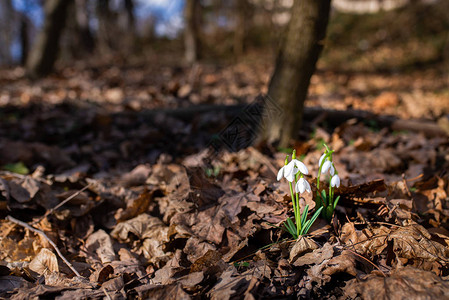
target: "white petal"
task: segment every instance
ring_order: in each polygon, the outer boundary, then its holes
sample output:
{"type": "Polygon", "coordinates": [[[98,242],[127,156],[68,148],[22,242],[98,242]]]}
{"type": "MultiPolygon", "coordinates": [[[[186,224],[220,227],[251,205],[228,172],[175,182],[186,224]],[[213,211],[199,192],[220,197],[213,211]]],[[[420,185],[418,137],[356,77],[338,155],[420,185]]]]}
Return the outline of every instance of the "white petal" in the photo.
{"type": "Polygon", "coordinates": [[[340,185],[340,179],[338,175],[336,175],[332,177],[331,182],[331,186],[333,187],[337,187],[337,189],[340,185]]]}
{"type": "Polygon", "coordinates": [[[330,168],[332,167],[332,163],[328,160],[326,160],[323,165],[321,171],[322,174],[326,173],[329,169],[330,168]]]}
{"type": "Polygon", "coordinates": [[[311,193],[311,187],[309,183],[307,183],[309,182],[305,180],[306,190],[307,192],[311,193]]]}
{"type": "Polygon", "coordinates": [[[283,166],[278,172],[277,176],[277,180],[280,181],[284,175],[284,170],[285,166],[283,166]]]}
{"type": "Polygon", "coordinates": [[[299,170],[295,167],[295,163],[293,159],[291,162],[290,162],[285,166],[284,175],[286,178],[289,174],[293,172],[295,175],[298,171],[299,170]]]}
{"type": "Polygon", "coordinates": [[[330,174],[333,176],[335,173],[335,169],[332,163],[330,170],[330,174]]]}
{"type": "Polygon", "coordinates": [[[306,187],[304,178],[300,178],[297,183],[295,188],[297,192],[302,193],[306,190],[306,187]]]}
{"type": "Polygon", "coordinates": [[[285,174],[284,176],[289,182],[293,182],[295,180],[295,176],[297,172],[293,171],[293,172],[288,173],[290,174],[285,174]]]}
{"type": "Polygon", "coordinates": [[[321,166],[322,161],[326,155],[326,153],[325,153],[320,157],[319,162],[319,166],[321,166]]]}
{"type": "Polygon", "coordinates": [[[305,175],[309,175],[307,174],[309,173],[307,168],[305,164],[298,160],[295,161],[296,165],[301,173],[305,175]]]}

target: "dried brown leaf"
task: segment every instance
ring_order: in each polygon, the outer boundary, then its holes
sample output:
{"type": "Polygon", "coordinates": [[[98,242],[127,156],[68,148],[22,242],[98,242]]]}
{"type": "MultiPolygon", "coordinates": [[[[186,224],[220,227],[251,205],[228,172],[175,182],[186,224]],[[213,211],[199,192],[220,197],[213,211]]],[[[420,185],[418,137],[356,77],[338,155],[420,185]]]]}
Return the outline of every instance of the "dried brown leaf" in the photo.
{"type": "Polygon", "coordinates": [[[314,241],[306,237],[302,236],[298,238],[290,251],[290,255],[289,260],[290,263],[294,263],[302,254],[310,252],[318,248],[318,247],[314,241]]]}
{"type": "Polygon", "coordinates": [[[345,296],[354,299],[360,297],[367,300],[408,299],[426,300],[435,299],[449,299],[449,283],[431,272],[425,271],[407,266],[399,269],[386,278],[375,273],[368,275],[364,280],[354,279],[349,282],[344,289],[345,296]]]}
{"type": "Polygon", "coordinates": [[[212,266],[217,264],[218,261],[220,261],[223,255],[217,251],[208,250],[205,254],[194,262],[190,268],[190,272],[198,272],[203,271],[208,268],[212,266]]]}
{"type": "Polygon", "coordinates": [[[96,254],[98,259],[100,260],[102,264],[106,264],[111,262],[115,260],[116,256],[115,252],[113,248],[113,242],[111,238],[104,230],[100,229],[94,233],[89,236],[86,242],[85,246],[87,251],[87,255],[96,254]]]}
{"type": "Polygon", "coordinates": [[[17,289],[31,285],[31,284],[21,277],[15,276],[0,276],[0,293],[6,292],[10,292],[16,289],[17,289]]]}
{"type": "Polygon", "coordinates": [[[97,281],[100,285],[107,281],[109,279],[110,275],[114,274],[114,268],[110,265],[106,265],[106,266],[102,268],[98,274],[97,281]]]}
{"type": "Polygon", "coordinates": [[[128,173],[124,174],[121,179],[120,182],[124,187],[130,187],[135,186],[144,185],[148,177],[151,172],[151,166],[150,166],[146,164],[143,164],[136,166],[133,170],[128,173]]]}
{"type": "Polygon", "coordinates": [[[131,242],[135,236],[141,243],[141,247],[137,250],[143,254],[150,262],[156,263],[162,260],[166,261],[172,254],[164,251],[164,244],[169,240],[168,235],[169,227],[164,224],[160,219],[150,216],[147,214],[142,214],[132,219],[118,224],[117,224],[111,233],[113,237],[122,242],[131,242]]]}
{"type": "Polygon", "coordinates": [[[315,249],[314,251],[310,253],[306,253],[306,254],[298,258],[293,264],[296,266],[313,265],[320,264],[325,260],[327,260],[333,257],[334,253],[334,251],[333,246],[328,243],[325,243],[322,248],[315,249]]]}
{"type": "Polygon", "coordinates": [[[45,248],[42,248],[41,250],[35,258],[30,262],[29,267],[32,270],[42,275],[43,274],[48,274],[54,272],[59,272],[59,269],[56,255],[50,250],[45,248]]]}
{"type": "Polygon", "coordinates": [[[138,294],[141,299],[162,299],[185,300],[190,300],[191,298],[182,288],[181,284],[175,283],[174,284],[166,285],[165,286],[159,285],[150,284],[140,287],[134,289],[138,294]]]}
{"type": "Polygon", "coordinates": [[[393,242],[394,253],[398,257],[410,259],[422,259],[430,261],[448,262],[449,252],[449,248],[437,242],[431,240],[431,235],[425,228],[420,225],[413,225],[411,226],[403,227],[399,228],[390,234],[389,240],[393,242]]]}
{"type": "Polygon", "coordinates": [[[349,222],[344,224],[341,230],[340,238],[343,243],[355,250],[360,254],[365,255],[363,254],[377,255],[381,254],[383,250],[388,246],[386,242],[391,231],[391,230],[384,226],[379,227],[371,229],[357,230],[352,222],[349,222]]]}
{"type": "Polygon", "coordinates": [[[154,191],[146,190],[136,198],[126,200],[126,209],[121,209],[123,208],[118,209],[114,217],[119,222],[130,219],[147,211],[151,201],[152,201],[154,191]]]}

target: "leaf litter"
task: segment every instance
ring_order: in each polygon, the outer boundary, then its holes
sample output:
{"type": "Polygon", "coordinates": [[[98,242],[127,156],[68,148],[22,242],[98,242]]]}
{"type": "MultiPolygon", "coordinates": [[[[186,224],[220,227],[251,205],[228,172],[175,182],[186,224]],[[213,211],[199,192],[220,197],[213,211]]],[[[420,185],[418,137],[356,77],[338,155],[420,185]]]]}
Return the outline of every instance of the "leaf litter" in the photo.
{"type": "MultiPolygon", "coordinates": [[[[104,91],[107,102],[102,109],[62,100],[51,108],[32,102],[20,111],[12,106],[2,109],[10,118],[0,124],[0,165],[22,163],[31,173],[18,174],[5,167],[0,176],[0,297],[22,299],[45,297],[64,299],[82,298],[257,299],[263,298],[428,299],[448,298],[449,254],[449,145],[447,136],[427,136],[423,133],[399,132],[354,119],[343,122],[331,132],[314,124],[315,134],[295,147],[313,174],[317,174],[317,163],[322,151],[318,146],[325,142],[336,151],[333,157],[343,184],[335,191],[341,198],[331,225],[319,219],[305,236],[293,242],[280,227],[292,210],[288,184],[276,181],[276,173],[286,156],[272,149],[252,147],[232,152],[204,147],[231,119],[213,112],[194,117],[192,122],[178,116],[159,115],[151,122],[138,114],[112,113],[123,110],[123,105],[136,109],[183,106],[179,99],[167,96],[166,91],[171,90],[186,101],[216,96],[199,95],[195,89],[168,82],[161,90],[152,87],[148,92],[153,100],[123,104],[114,100],[123,96],[111,88],[104,91]],[[52,242],[80,275],[76,276],[55,250],[52,242]],[[35,231],[7,220],[7,214],[23,221],[35,231]],[[56,206],[70,197],[60,208],[56,206]]],[[[229,76],[228,69],[218,76],[205,68],[202,73],[207,95],[225,95],[231,88],[217,78],[229,76]]],[[[394,95],[384,94],[374,101],[380,110],[386,100],[398,104],[394,95]]],[[[301,212],[308,204],[313,211],[314,196],[305,195],[300,200],[301,212]]],[[[323,84],[323,78],[317,78],[311,93],[318,93],[316,87],[323,84]]],[[[265,79],[253,79],[262,87],[265,79]]],[[[213,103],[226,103],[223,97],[213,103]]],[[[137,98],[145,94],[136,90],[137,98]]]]}

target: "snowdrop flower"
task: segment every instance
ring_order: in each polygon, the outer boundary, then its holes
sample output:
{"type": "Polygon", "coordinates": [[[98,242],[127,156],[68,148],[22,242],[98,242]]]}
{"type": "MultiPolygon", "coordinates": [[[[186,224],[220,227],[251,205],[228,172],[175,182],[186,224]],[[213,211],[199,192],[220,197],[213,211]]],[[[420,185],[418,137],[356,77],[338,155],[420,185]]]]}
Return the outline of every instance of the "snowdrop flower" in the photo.
{"type": "Polygon", "coordinates": [[[323,165],[321,171],[322,173],[326,173],[329,169],[329,173],[332,175],[336,174],[335,173],[335,169],[332,162],[328,160],[326,160],[323,165]]]}
{"type": "Polygon", "coordinates": [[[286,167],[288,163],[288,156],[289,158],[288,154],[286,157],[284,166],[279,170],[277,176],[277,180],[280,181],[286,174],[285,169],[286,171],[286,167]]]}
{"type": "Polygon", "coordinates": [[[329,170],[332,165],[332,163],[328,160],[326,160],[322,166],[321,172],[324,173],[325,173],[329,170]]]}
{"type": "Polygon", "coordinates": [[[287,165],[284,165],[278,172],[277,176],[277,180],[280,181],[284,176],[289,182],[293,182],[295,180],[295,176],[298,170],[298,169],[294,168],[296,169],[292,172],[287,172],[287,165]]]}
{"type": "Polygon", "coordinates": [[[284,166],[279,170],[277,176],[277,180],[280,181],[284,176],[289,182],[293,182],[295,180],[295,176],[299,169],[295,167],[293,169],[289,169],[289,165],[291,165],[291,163],[288,163],[288,158],[289,156],[287,155],[284,166]]]}
{"type": "Polygon", "coordinates": [[[321,164],[326,155],[326,153],[322,154],[322,155],[319,160],[319,166],[321,166],[321,164]]]}
{"type": "MultiPolygon", "coordinates": [[[[325,173],[329,170],[329,173],[333,176],[335,173],[335,169],[333,163],[330,159],[331,158],[327,157],[325,162],[323,164],[321,168],[321,172],[322,174],[325,173]]],[[[320,157],[319,162],[319,166],[321,166],[321,164],[323,161],[323,160],[326,155],[326,153],[325,153],[320,157]]]]}
{"type": "Polygon", "coordinates": [[[340,185],[340,176],[339,178],[338,174],[337,174],[333,176],[330,183],[332,187],[337,187],[337,189],[340,185]]]}
{"type": "Polygon", "coordinates": [[[305,164],[300,161],[296,159],[292,159],[290,163],[287,166],[286,172],[293,172],[295,175],[299,170],[302,174],[306,175],[308,174],[308,170],[305,164]]]}
{"type": "Polygon", "coordinates": [[[294,176],[299,171],[303,174],[307,175],[308,174],[308,170],[304,163],[296,159],[296,150],[293,150],[292,156],[292,160],[288,164],[286,167],[286,177],[293,175],[291,174],[292,172],[294,176]]]}
{"type": "Polygon", "coordinates": [[[295,189],[296,191],[300,193],[304,193],[306,191],[310,193],[311,191],[311,187],[309,183],[302,177],[301,177],[296,184],[295,189]]]}
{"type": "MultiPolygon", "coordinates": [[[[296,174],[297,173],[299,169],[298,168],[294,168],[293,170],[288,173],[287,172],[284,176],[289,182],[293,182],[295,180],[296,174]]],[[[288,171],[286,167],[286,172],[288,171]]]]}

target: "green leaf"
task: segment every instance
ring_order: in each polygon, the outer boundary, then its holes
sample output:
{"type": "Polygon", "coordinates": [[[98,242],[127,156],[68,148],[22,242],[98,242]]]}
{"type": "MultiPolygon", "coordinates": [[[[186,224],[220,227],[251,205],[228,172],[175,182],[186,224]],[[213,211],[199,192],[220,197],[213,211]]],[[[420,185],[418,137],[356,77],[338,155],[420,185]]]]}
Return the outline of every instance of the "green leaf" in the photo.
{"type": "Polygon", "coordinates": [[[311,222],[311,220],[307,220],[307,221],[304,225],[304,226],[301,230],[300,235],[304,235],[307,234],[308,229],[311,222]],[[306,230],[307,228],[307,232],[306,230]]]}
{"type": "Polygon", "coordinates": [[[335,209],[337,205],[340,198],[340,195],[338,196],[337,197],[334,201],[333,208],[335,209]]]}
{"type": "Polygon", "coordinates": [[[334,210],[332,206],[328,206],[326,209],[326,218],[329,222],[331,220],[333,213],[334,210]]]}
{"type": "Polygon", "coordinates": [[[244,262],[235,262],[234,265],[236,267],[248,267],[250,266],[249,262],[248,262],[242,261],[244,262]]]}
{"type": "Polygon", "coordinates": [[[297,235],[296,227],[292,220],[290,218],[286,218],[288,219],[284,222],[284,225],[288,232],[296,239],[298,238],[298,233],[297,235]]]}
{"type": "Polygon", "coordinates": [[[321,199],[322,197],[323,202],[323,206],[327,206],[328,205],[327,196],[325,191],[323,188],[321,195],[322,193],[321,199]]]}
{"type": "Polygon", "coordinates": [[[302,225],[305,224],[307,217],[309,205],[306,205],[305,209],[304,210],[300,220],[301,228],[305,227],[302,225]]]}
{"type": "Polygon", "coordinates": [[[308,220],[305,226],[302,231],[301,235],[303,235],[307,234],[310,228],[316,220],[320,214],[323,208],[324,207],[320,207],[314,214],[310,220],[308,220]]]}
{"type": "Polygon", "coordinates": [[[29,170],[23,162],[16,162],[18,163],[13,163],[7,164],[1,167],[4,170],[19,174],[24,175],[25,175],[29,174],[29,170]]]}

